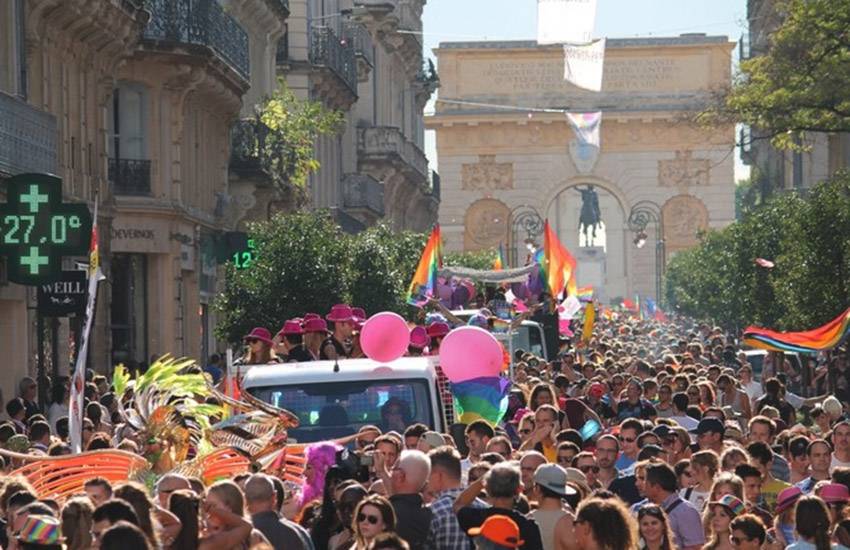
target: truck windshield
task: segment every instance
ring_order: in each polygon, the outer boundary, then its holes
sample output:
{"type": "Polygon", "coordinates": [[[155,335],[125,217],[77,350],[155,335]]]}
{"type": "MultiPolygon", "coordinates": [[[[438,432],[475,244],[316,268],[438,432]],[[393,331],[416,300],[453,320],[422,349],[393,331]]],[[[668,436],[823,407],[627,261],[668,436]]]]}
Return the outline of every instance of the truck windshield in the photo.
{"type": "Polygon", "coordinates": [[[402,434],[409,424],[420,422],[434,429],[434,424],[428,382],[424,379],[401,379],[395,380],[354,381],[256,387],[248,389],[255,397],[296,414],[300,420],[300,427],[289,431],[290,438],[302,443],[306,443],[338,438],[354,434],[362,426],[368,424],[376,425],[384,431],[395,430],[402,434]]]}

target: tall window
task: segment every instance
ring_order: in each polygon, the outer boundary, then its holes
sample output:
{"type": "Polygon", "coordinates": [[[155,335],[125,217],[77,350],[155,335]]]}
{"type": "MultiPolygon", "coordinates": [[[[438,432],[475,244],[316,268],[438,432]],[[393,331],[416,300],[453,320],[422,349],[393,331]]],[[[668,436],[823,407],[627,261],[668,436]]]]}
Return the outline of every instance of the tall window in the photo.
{"type": "Polygon", "coordinates": [[[110,158],[141,160],[147,158],[146,143],[146,122],[148,106],[146,88],[138,83],[122,83],[115,89],[109,115],[110,130],[109,153],[110,158]]]}

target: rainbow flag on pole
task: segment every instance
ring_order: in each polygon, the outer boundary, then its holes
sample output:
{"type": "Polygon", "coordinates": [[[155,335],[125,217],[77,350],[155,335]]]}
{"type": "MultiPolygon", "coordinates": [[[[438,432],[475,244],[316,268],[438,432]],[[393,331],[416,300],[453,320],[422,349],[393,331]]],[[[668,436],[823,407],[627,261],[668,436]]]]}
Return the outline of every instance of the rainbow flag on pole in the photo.
{"type": "Polygon", "coordinates": [[[577,296],[580,301],[585,302],[592,301],[593,299],[594,291],[593,286],[584,286],[577,289],[577,296]]]}
{"type": "Polygon", "coordinates": [[[789,351],[807,353],[812,353],[833,349],[837,347],[850,336],[850,307],[840,315],[828,323],[818,328],[801,332],[780,332],[758,327],[751,326],[744,330],[743,335],[744,343],[755,348],[777,351],[789,351]]]}
{"type": "Polygon", "coordinates": [[[408,290],[407,303],[421,308],[434,294],[437,274],[437,270],[442,266],[441,238],[439,225],[436,224],[425,246],[420,260],[408,290]]]}
{"type": "Polygon", "coordinates": [[[566,289],[566,296],[572,296],[577,294],[576,272],[577,263],[575,259],[561,243],[547,221],[544,226],[544,242],[543,253],[536,256],[549,292],[553,297],[557,297],[566,289]]]}

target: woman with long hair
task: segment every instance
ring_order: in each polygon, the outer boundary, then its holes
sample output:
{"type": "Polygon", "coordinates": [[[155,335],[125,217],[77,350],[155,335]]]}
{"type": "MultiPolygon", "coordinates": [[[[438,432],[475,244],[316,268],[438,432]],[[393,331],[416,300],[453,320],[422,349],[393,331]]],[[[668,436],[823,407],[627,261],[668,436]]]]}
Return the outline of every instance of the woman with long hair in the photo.
{"type": "Polygon", "coordinates": [[[252,527],[251,523],[245,518],[245,499],[244,494],[237,484],[228,480],[223,480],[215,483],[207,489],[203,505],[205,529],[199,542],[199,550],[218,550],[222,548],[228,548],[246,549],[256,544],[267,541],[264,535],[252,527]]]}
{"type": "Polygon", "coordinates": [[[690,468],[693,474],[693,479],[696,483],[692,486],[682,490],[679,495],[685,500],[689,502],[696,508],[698,512],[702,513],[706,503],[709,500],[714,478],[717,472],[719,465],[719,461],[717,455],[712,451],[706,450],[695,453],[690,460],[690,468]]]}
{"type": "Polygon", "coordinates": [[[800,497],[796,504],[795,519],[796,531],[799,536],[798,541],[786,547],[787,550],[829,550],[840,547],[831,543],[830,527],[831,523],[829,511],[823,500],[816,496],[809,495],[800,497]]]}
{"type": "Polygon", "coordinates": [[[531,389],[529,400],[529,408],[534,412],[541,405],[547,404],[557,407],[558,403],[555,392],[549,384],[543,383],[538,383],[531,389]]]}
{"type": "Polygon", "coordinates": [[[638,509],[638,520],[640,541],[639,542],[641,548],[647,550],[674,550],[673,537],[670,527],[667,515],[660,506],[653,504],[647,504],[638,509]]]}
{"type": "Polygon", "coordinates": [[[70,382],[68,376],[61,376],[54,381],[51,390],[51,398],[50,405],[48,409],[48,420],[52,432],[56,433],[56,421],[60,418],[68,415],[70,399],[70,382]]]}
{"type": "Polygon", "coordinates": [[[246,347],[246,353],[237,360],[238,364],[243,365],[262,365],[276,362],[277,358],[273,350],[274,343],[271,337],[271,333],[266,328],[260,327],[256,327],[247,335],[243,337],[246,347]]]}
{"type": "Polygon", "coordinates": [[[139,527],[145,534],[153,547],[160,547],[160,532],[164,534],[166,538],[171,538],[176,535],[179,529],[179,523],[175,522],[173,516],[166,511],[169,517],[167,523],[176,526],[163,533],[160,521],[156,516],[158,509],[150,498],[144,486],[136,482],[127,482],[117,487],[114,491],[113,496],[126,501],[132,506],[137,515],[139,522],[139,527]]]}
{"type": "Polygon", "coordinates": [[[181,527],[179,532],[169,547],[174,550],[198,550],[200,526],[199,528],[200,500],[196,494],[188,490],[178,490],[170,494],[168,502],[169,506],[169,511],[179,519],[181,527]]]}
{"type": "Polygon", "coordinates": [[[63,507],[61,512],[62,532],[65,537],[65,542],[67,550],[88,550],[92,543],[91,532],[93,508],[91,501],[88,497],[76,497],[68,500],[63,507]]]}
{"type": "Polygon", "coordinates": [[[379,534],[383,532],[391,532],[395,530],[396,516],[392,506],[387,498],[377,495],[370,495],[359,502],[354,512],[352,527],[355,541],[350,550],[367,550],[372,540],[379,534]]]}
{"type": "Polygon", "coordinates": [[[580,503],[574,523],[575,537],[578,547],[584,550],[633,550],[637,548],[638,534],[637,524],[621,501],[617,499],[607,499],[593,498],[580,503]]]}
{"type": "Polygon", "coordinates": [[[338,466],[331,466],[324,476],[324,486],[320,501],[318,495],[312,500],[303,499],[301,520],[305,519],[305,512],[308,507],[314,507],[313,502],[318,502],[318,515],[313,517],[312,526],[309,530],[315,548],[320,549],[327,548],[330,537],[340,532],[343,528],[340,524],[335,501],[333,497],[337,487],[347,476],[338,466]]]}
{"type": "Polygon", "coordinates": [[[724,495],[719,500],[710,502],[707,506],[704,522],[707,528],[707,542],[702,550],[733,550],[734,548],[730,540],[731,529],[730,525],[733,519],[745,512],[745,505],[740,499],[732,495],[724,495]]]}

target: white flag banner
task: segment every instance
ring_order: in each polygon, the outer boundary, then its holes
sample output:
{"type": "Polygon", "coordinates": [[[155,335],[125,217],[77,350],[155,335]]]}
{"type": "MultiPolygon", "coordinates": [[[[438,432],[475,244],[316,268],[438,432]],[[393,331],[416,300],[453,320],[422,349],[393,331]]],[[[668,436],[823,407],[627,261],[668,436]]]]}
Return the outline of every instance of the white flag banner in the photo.
{"type": "Polygon", "coordinates": [[[73,453],[78,453],[82,451],[82,430],[84,414],[83,410],[85,383],[85,374],[90,332],[95,310],[98,283],[104,278],[100,269],[99,252],[97,229],[98,206],[96,201],[94,211],[89,255],[88,276],[88,293],[85,317],[85,322],[82,334],[71,385],[69,412],[69,437],[73,453]]]}
{"type": "Polygon", "coordinates": [[[604,38],[591,44],[582,46],[564,45],[565,64],[564,79],[577,87],[591,91],[600,92],[602,87],[605,50],[606,41],[604,38]]]}
{"type": "Polygon", "coordinates": [[[551,44],[587,44],[591,42],[595,24],[597,0],[538,0],[538,44],[542,45],[551,44]]]}
{"type": "Polygon", "coordinates": [[[575,132],[579,143],[583,145],[592,145],[600,148],[600,127],[602,111],[586,113],[565,113],[568,120],[575,132]]]}

